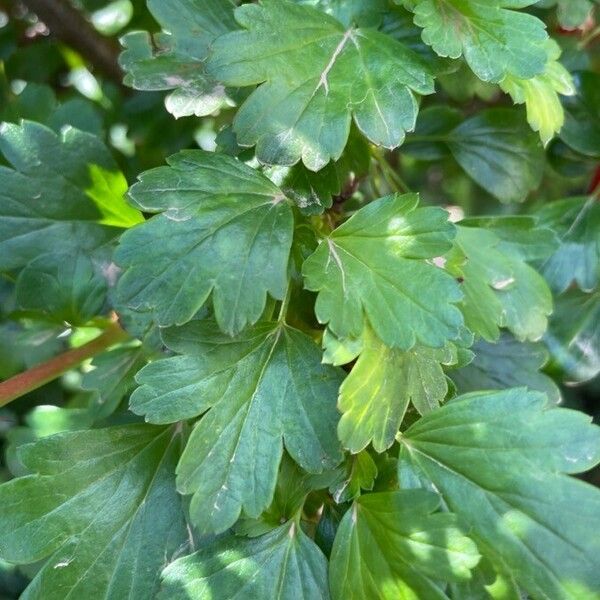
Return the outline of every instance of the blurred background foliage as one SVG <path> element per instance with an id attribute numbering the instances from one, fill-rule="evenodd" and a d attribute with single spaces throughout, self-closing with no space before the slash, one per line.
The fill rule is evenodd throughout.
<path id="1" fill-rule="evenodd" d="M 124 86 L 118 64 L 119 38 L 131 30 L 160 31 L 144 0 L 60 0 L 74 21 L 44 22 L 45 6 L 58 2 L 0 0 L 0 121 L 18 122 L 23 118 L 44 123 L 56 131 L 70 126 L 99 135 L 110 149 L 130 184 L 140 172 L 165 163 L 165 158 L 183 148 L 216 149 L 217 142 L 228 151 L 237 152 L 225 128 L 232 116 L 226 107 L 211 116 L 175 118 L 164 109 L 166 92 L 139 92 Z M 435 95 L 424 97 L 414 139 L 378 161 L 363 157 L 364 169 L 369 176 L 354 181 L 350 189 L 340 192 L 354 195 L 351 201 L 386 194 L 397 183 L 420 192 L 425 203 L 444 205 L 456 215 L 530 214 L 551 201 L 600 192 L 600 8 L 592 9 L 588 0 L 569 2 L 545 0 L 528 9 L 543 19 L 562 49 L 561 63 L 573 74 L 579 92 L 575 96 L 562 98 L 567 114 L 567 127 L 546 146 L 540 185 L 521 203 L 501 203 L 469 177 L 444 145 L 416 139 L 437 129 L 461 123 L 484 108 L 512 106 L 512 100 L 497 86 L 481 82 L 466 68 L 439 77 Z M 0 482 L 22 473 L 14 449 L 21 443 L 81 425 L 87 408 L 96 401 L 102 385 L 96 380 L 103 375 L 119 381 L 111 391 L 117 403 L 125 397 L 132 384 L 132 374 L 142 358 L 131 352 L 112 358 L 113 363 L 84 366 L 0 410 Z M 556 298 L 555 318 L 544 342 L 550 358 L 544 369 L 560 387 L 564 404 L 600 418 L 600 291 L 591 292 L 570 290 Z M 94 326 L 79 327 L 33 320 L 15 310 L 14 283 L 8 275 L 0 280 L 0 379 L 5 379 L 48 359 L 64 349 L 83 344 L 98 333 Z M 0 561 L 0 599 L 18 597 L 37 565 L 18 571 Z M 583 19 L 564 9 L 565 4 L 581 6 Z M 587 476 L 600 485 L 598 472 Z M 113 419 L 126 418 L 120 412 Z"/>

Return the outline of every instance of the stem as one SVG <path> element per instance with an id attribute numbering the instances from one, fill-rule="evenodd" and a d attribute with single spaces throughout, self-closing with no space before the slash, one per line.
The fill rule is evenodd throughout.
<path id="1" fill-rule="evenodd" d="M 279 323 L 285 323 L 285 321 L 291 297 L 291 290 L 292 286 L 290 281 L 288 284 L 285 295 L 282 301 L 281 306 L 279 311 L 278 320 Z"/>
<path id="2" fill-rule="evenodd" d="M 98 354 L 113 345 L 128 339 L 128 335 L 114 320 L 99 337 L 78 348 L 70 350 L 5 381 L 0 384 L 0 407 L 4 406 L 16 399 L 38 388 L 55 379 L 84 361 Z"/>
<path id="3" fill-rule="evenodd" d="M 117 84 L 122 85 L 123 74 L 118 63 L 119 47 L 113 40 L 100 34 L 84 16 L 66 0 L 23 0 L 24 4 L 44 22 L 53 35 L 73 48 L 94 66 Z"/>
<path id="4" fill-rule="evenodd" d="M 379 149 L 374 149 L 373 154 L 384 178 L 390 187 L 398 192 L 408 193 L 412 192 L 409 187 L 394 169 L 390 165 L 384 155 Z"/>
<path id="5" fill-rule="evenodd" d="M 578 45 L 578 49 L 582 50 L 593 40 L 600 35 L 600 25 L 592 30 L 582 38 Z"/>

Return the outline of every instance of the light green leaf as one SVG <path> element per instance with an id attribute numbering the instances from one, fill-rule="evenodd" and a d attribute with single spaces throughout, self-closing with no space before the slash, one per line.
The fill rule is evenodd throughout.
<path id="1" fill-rule="evenodd" d="M 213 600 L 229 600 L 236 598 L 260 599 L 274 597 L 280 600 L 330 600 L 327 585 L 327 561 L 315 543 L 305 535 L 295 522 L 285 524 L 271 532 L 259 537 L 245 539 L 228 536 L 218 540 L 192 555 L 178 559 L 163 571 L 163 590 L 160 596 L 161 600 L 187 600 L 191 598 L 209 598 Z"/>
<path id="2" fill-rule="evenodd" d="M 537 340 L 542 336 L 547 326 L 547 318 L 552 310 L 552 296 L 543 278 L 523 260 L 522 254 L 533 250 L 515 242 L 501 240 L 491 229 L 458 226 L 455 247 L 447 257 L 446 269 L 460 279 L 464 297 L 461 304 L 467 328 L 490 342 L 498 339 L 501 327 L 508 327 L 519 340 Z"/>
<path id="3" fill-rule="evenodd" d="M 564 372 L 566 381 L 570 383 L 580 383 L 593 379 L 600 371 L 600 294 L 599 290 L 589 295 L 578 290 L 571 290 L 557 297 L 555 311 L 544 339 L 554 361 Z"/>
<path id="4" fill-rule="evenodd" d="M 292 238 L 293 220 L 291 205 L 278 188 L 260 173 L 231 157 L 197 150 L 183 151 L 168 159 L 169 165 L 148 171 L 140 176 L 140 181 L 131 188 L 130 197 L 145 212 L 163 213 L 122 235 L 114 260 L 126 270 L 117 286 L 116 297 L 118 303 L 138 312 L 152 311 L 161 326 L 185 323 L 190 320 L 211 296 L 217 321 L 223 330 L 232 334 L 257 321 L 265 307 L 267 293 L 277 299 L 282 299 L 287 285 L 287 265 Z"/>
<path id="5" fill-rule="evenodd" d="M 154 35 L 139 31 L 129 33 L 122 38 L 121 42 L 125 49 L 120 57 L 120 65 L 126 72 L 124 83 L 138 90 L 173 90 L 165 100 L 167 108 L 176 118 L 189 115 L 206 116 L 230 102 L 225 89 L 206 74 L 204 64 L 208 54 L 210 44 L 220 35 L 236 28 L 232 13 L 236 3 L 232 0 L 148 0 L 148 7 L 164 31 Z"/>
<path id="6" fill-rule="evenodd" d="M 90 134 L 69 128 L 59 136 L 45 126 L 25 120 L 21 125 L 5 123 L 0 126 L 0 150 L 12 167 L 0 166 L 0 270 L 18 269 L 42 254 L 54 251 L 75 253 L 95 249 L 120 233 L 118 227 L 127 227 L 142 220 L 140 213 L 126 204 L 123 197 L 127 184 L 108 151 L 99 139 Z"/>
<path id="7" fill-rule="evenodd" d="M 447 599 L 444 582 L 466 580 L 470 578 L 470 571 L 480 559 L 476 545 L 458 529 L 454 515 L 446 513 L 435 513 L 441 502 L 436 494 L 421 490 L 403 490 L 399 492 L 368 494 L 357 499 L 342 520 L 335 539 L 330 562 L 330 583 L 333 600 L 396 600 Z"/>
<path id="8" fill-rule="evenodd" d="M 414 13 L 414 23 L 423 28 L 423 40 L 432 47 L 437 54 L 444 57 L 457 58 L 463 56 L 476 75 L 484 81 L 499 82 L 508 74 L 527 79 L 543 72 L 547 59 L 546 45 L 547 35 L 543 22 L 531 15 L 509 10 L 533 4 L 535 0 L 516 2 L 512 0 L 488 0 L 484 2 L 477 0 L 403 0 Z"/>
<path id="9" fill-rule="evenodd" d="M 182 435 L 177 430 L 138 425 L 127 425 L 111 428 L 58 434 L 21 448 L 21 458 L 33 475 L 18 478 L 0 486 L 0 553 L 5 560 L 17 563 L 30 563 L 48 558 L 23 595 L 23 599 L 64 600 L 68 598 L 152 598 L 157 591 L 160 568 L 187 544 L 187 532 L 180 500 L 175 490 L 174 471 Z"/>
<path id="10" fill-rule="evenodd" d="M 437 407 L 445 398 L 448 388 L 442 365 L 456 363 L 456 353 L 450 345 L 440 349 L 416 346 L 410 351 L 395 350 L 386 346 L 367 328 L 364 335 L 364 346 L 356 364 L 341 386 L 338 405 L 342 415 L 338 427 L 338 435 L 343 445 L 353 453 L 359 452 L 372 442 L 374 449 L 381 453 L 392 445 L 411 401 L 420 413 L 424 414 Z"/>
<path id="11" fill-rule="evenodd" d="M 402 196 L 394 195 L 379 199 L 361 209 L 322 242 L 316 252 L 307 259 L 303 267 L 306 288 L 319 292 L 316 304 L 316 315 L 321 323 L 327 323 L 335 335 L 342 338 L 349 337 L 358 338 L 363 332 L 366 318 L 379 338 L 388 346 L 408 350 L 418 343 L 441 348 L 448 339 L 456 339 L 461 334 L 462 318 L 454 303 L 460 300 L 461 294 L 455 281 L 445 271 L 423 261 L 445 253 L 449 249 L 455 228 L 448 222 L 446 212 L 437 208 L 417 208 L 418 198 L 414 193 Z"/>
<path id="12" fill-rule="evenodd" d="M 245 4 L 235 11 L 236 20 L 245 29 L 222 36 L 215 41 L 207 66 L 209 74 L 226 86 L 248 86 L 261 84 L 242 105 L 235 117 L 234 128 L 241 146 L 256 146 L 256 157 L 267 164 L 292 165 L 301 159 L 310 170 L 316 171 L 341 156 L 349 135 L 351 116 L 362 133 L 374 143 L 392 148 L 402 144 L 406 132 L 414 129 L 418 108 L 414 92 L 425 95 L 434 92 L 433 79 L 425 62 L 416 54 L 390 37 L 371 29 L 349 27 L 318 10 L 280 0 L 264 0 L 259 4 Z"/>
<path id="13" fill-rule="evenodd" d="M 552 407 L 544 394 L 517 389 L 498 392 L 481 392 L 462 396 L 420 419 L 401 436 L 400 466 L 407 464 L 436 487 L 449 510 L 456 513 L 483 555 L 502 567 L 533 597 L 544 597 L 560 600 L 586 600 L 594 597 L 600 585 L 600 541 L 596 533 L 600 524 L 600 491 L 581 481 L 563 475 L 585 471 L 600 461 L 600 429 L 590 424 L 590 418 L 581 413 Z"/>
<path id="14" fill-rule="evenodd" d="M 537 343 L 520 343 L 508 334 L 503 334 L 496 343 L 490 343 L 482 340 L 475 343 L 472 349 L 475 355 L 473 361 L 461 369 L 450 371 L 449 375 L 456 385 L 460 393 L 525 386 L 532 390 L 536 390 L 546 393 L 551 401 L 558 403 L 560 399 L 560 393 L 558 388 L 551 378 L 539 371 L 548 362 L 548 354 L 543 344 Z"/>
<path id="15" fill-rule="evenodd" d="M 223 532 L 236 521 L 242 509 L 248 516 L 256 518 L 267 508 L 272 500 L 284 444 L 290 456 L 306 471 L 317 473 L 337 465 L 342 459 L 335 431 L 338 418 L 335 403 L 341 376 L 338 370 L 320 363 L 321 351 L 305 334 L 285 326 L 266 323 L 246 331 L 237 340 L 221 334 L 213 323 L 202 320 L 165 334 L 165 343 L 174 350 L 186 354 L 154 362 L 142 369 L 137 378 L 141 386 L 132 394 L 130 406 L 135 413 L 144 415 L 148 421 L 162 423 L 187 419 L 206 412 L 193 431 L 178 467 L 178 488 L 181 493 L 193 495 L 190 512 L 195 525 L 202 531 Z"/>
<path id="16" fill-rule="evenodd" d="M 100 265 L 94 264 L 91 258 L 83 254 L 57 253 L 42 254 L 26 266 L 19 274 L 16 284 L 16 301 L 18 308 L 46 320 L 74 325 L 83 325 L 96 316 L 100 315 L 106 300 L 107 282 L 100 271 Z"/>
<path id="17" fill-rule="evenodd" d="M 552 229 L 558 234 L 561 243 L 551 255 L 541 265 L 540 270 L 554 291 L 559 293 L 564 292 L 573 282 L 584 291 L 590 291 L 597 287 L 600 280 L 600 204 L 592 197 L 578 197 L 545 204 L 537 214 L 541 224 Z"/>
<path id="18" fill-rule="evenodd" d="M 571 96 L 575 94 L 575 87 L 570 73 L 558 62 L 561 52 L 560 48 L 554 40 L 548 40 L 548 53 L 549 59 L 545 67 L 544 72 L 531 78 L 525 79 L 509 74 L 500 82 L 501 89 L 510 95 L 515 103 L 526 105 L 528 122 L 533 130 L 539 132 L 542 142 L 545 146 L 561 129 L 564 123 L 565 117 L 559 94 L 566 96 Z"/>

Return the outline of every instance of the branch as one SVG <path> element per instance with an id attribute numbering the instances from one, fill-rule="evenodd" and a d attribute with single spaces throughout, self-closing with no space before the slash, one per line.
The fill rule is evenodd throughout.
<path id="1" fill-rule="evenodd" d="M 66 0 L 21 0 L 25 5 L 40 18 L 53 34 L 80 53 L 87 61 L 112 80 L 122 86 L 123 74 L 118 63 L 119 47 L 112 39 L 101 35 L 85 17 Z"/>
<path id="2" fill-rule="evenodd" d="M 9 379 L 0 384 L 0 407 L 4 406 L 16 399 L 36 389 L 57 378 L 62 374 L 113 345 L 128 339 L 128 335 L 116 321 L 111 323 L 99 337 L 78 348 L 66 352 Z"/>

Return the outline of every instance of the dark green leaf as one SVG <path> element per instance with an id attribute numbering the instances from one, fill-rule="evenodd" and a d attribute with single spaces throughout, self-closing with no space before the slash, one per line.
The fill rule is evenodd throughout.
<path id="1" fill-rule="evenodd" d="M 508 334 L 503 334 L 496 343 L 490 343 L 483 340 L 475 343 L 472 349 L 475 355 L 473 361 L 465 367 L 449 372 L 450 376 L 455 383 L 460 393 L 482 390 L 501 389 L 523 386 L 546 393 L 552 402 L 560 401 L 560 392 L 556 385 L 551 378 L 539 371 L 548 362 L 548 354 L 542 343 L 520 343 Z"/>
<path id="2" fill-rule="evenodd" d="M 276 186 L 255 170 L 228 156 L 195 150 L 181 152 L 167 160 L 170 164 L 144 173 L 130 191 L 132 201 L 145 212 L 163 213 L 122 235 L 114 260 L 126 270 L 118 284 L 116 298 L 118 303 L 138 312 L 152 311 L 161 326 L 185 323 L 190 320 L 211 296 L 217 321 L 225 332 L 234 333 L 259 319 L 265 307 L 267 293 L 277 299 L 282 299 L 287 285 L 287 264 L 292 238 L 293 218 L 290 203 Z"/>
<path id="3" fill-rule="evenodd" d="M 261 162 L 291 166 L 301 159 L 308 168 L 315 171 L 341 156 L 349 135 L 351 115 L 360 130 L 374 143 L 393 148 L 403 143 L 405 132 L 414 129 L 418 108 L 414 93 L 428 94 L 433 92 L 433 79 L 425 62 L 416 54 L 392 38 L 371 29 L 348 27 L 332 17 L 310 7 L 279 0 L 263 0 L 262 4 L 246 4 L 236 10 L 235 17 L 244 30 L 226 34 L 215 41 L 208 63 L 208 72 L 226 86 L 260 85 L 237 112 L 234 123 L 239 145 L 256 147 L 256 155 Z"/>
<path id="4" fill-rule="evenodd" d="M 58 434 L 21 448 L 21 457 L 27 468 L 35 474 L 10 481 L 0 487 L 0 551 L 3 558 L 15 563 L 29 563 L 49 557 L 22 597 L 26 599 L 60 600 L 85 597 L 134 598 L 151 598 L 157 591 L 160 568 L 187 544 L 187 533 L 180 500 L 175 490 L 174 471 L 182 435 L 178 430 L 164 429 L 143 425 L 129 425 L 114 428 Z"/>
<path id="5" fill-rule="evenodd" d="M 542 225 L 554 230 L 559 235 L 560 245 L 541 265 L 541 271 L 553 290 L 559 293 L 564 292 L 573 282 L 585 291 L 593 290 L 600 280 L 600 204 L 592 197 L 582 197 L 553 202 L 543 206 L 537 214 Z"/>
<path id="6" fill-rule="evenodd" d="M 544 339 L 554 362 L 558 364 L 564 372 L 566 381 L 573 383 L 580 383 L 593 379 L 600 371 L 600 292 L 589 294 L 584 293 L 578 290 L 571 290 L 556 298 L 555 311 Z"/>
<path id="7" fill-rule="evenodd" d="M 131 409 L 152 422 L 166 423 L 190 418 L 208 411 L 195 427 L 178 467 L 178 490 L 185 494 L 193 494 L 190 510 L 193 521 L 201 531 L 224 531 L 236 521 L 242 508 L 248 516 L 256 518 L 270 505 L 273 496 L 284 443 L 289 454 L 305 470 L 314 473 L 336 466 L 342 458 L 335 431 L 338 418 L 335 401 L 341 378 L 338 370 L 320 363 L 320 350 L 305 334 L 290 328 L 268 323 L 246 331 L 237 340 L 221 334 L 212 322 L 196 322 L 166 334 L 165 341 L 170 348 L 186 354 L 151 363 L 141 371 L 137 379 L 141 386 L 131 397 Z"/>
<path id="8" fill-rule="evenodd" d="M 118 227 L 128 227 L 140 221 L 142 215 L 125 203 L 123 197 L 127 184 L 104 145 L 93 135 L 69 128 L 60 136 L 40 124 L 26 121 L 19 125 L 4 123 L 0 129 L 0 149 L 13 168 L 0 166 L 0 269 L 5 270 L 20 268 L 36 257 L 52 251 L 73 252 L 95 249 L 120 233 Z"/>
<path id="9" fill-rule="evenodd" d="M 166 108 L 176 117 L 191 115 L 202 116 L 210 114 L 229 102 L 226 90 L 206 74 L 204 64 L 211 44 L 216 37 L 236 27 L 233 18 L 234 0 L 148 0 L 148 7 L 165 31 L 152 36 L 145 32 L 130 32 L 121 40 L 125 49 L 120 58 L 120 64 L 126 72 L 125 84 L 140 90 L 174 90 L 166 97 Z"/>

